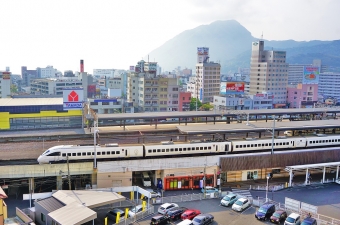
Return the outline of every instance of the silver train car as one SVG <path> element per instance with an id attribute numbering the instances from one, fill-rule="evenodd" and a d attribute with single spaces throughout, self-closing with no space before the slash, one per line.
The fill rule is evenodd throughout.
<path id="1" fill-rule="evenodd" d="M 188 143 L 163 142 L 157 145 L 152 144 L 128 146 L 120 146 L 116 144 L 96 145 L 96 158 L 100 160 L 105 159 L 156 158 L 161 157 L 205 155 L 224 154 L 263 151 L 267 151 L 272 149 L 272 139 L 257 139 L 247 138 L 243 140 L 230 140 L 217 142 L 217 141 L 210 142 L 204 141 L 195 141 Z M 67 159 L 71 161 L 94 160 L 94 145 L 61 145 L 59 146 L 55 146 L 45 151 L 38 159 L 38 163 L 43 164 L 57 162 L 65 162 Z M 306 148 L 336 146 L 340 146 L 340 135 L 320 135 L 303 137 L 302 136 L 296 137 L 278 137 L 274 139 L 274 150 L 278 150 Z"/>

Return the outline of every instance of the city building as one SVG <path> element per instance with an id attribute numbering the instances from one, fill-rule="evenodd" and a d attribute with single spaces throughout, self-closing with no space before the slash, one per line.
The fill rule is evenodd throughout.
<path id="1" fill-rule="evenodd" d="M 328 72 L 328 66 L 321 63 L 321 60 L 315 59 L 312 64 L 289 64 L 288 71 L 288 84 L 291 85 L 295 85 L 303 83 L 303 77 L 305 76 L 306 68 L 311 67 L 316 67 L 318 68 L 317 72 L 319 73 L 323 73 Z"/>
<path id="2" fill-rule="evenodd" d="M 246 96 L 243 97 L 235 95 L 231 95 L 233 96 L 214 96 L 214 109 L 219 110 L 248 110 L 253 109 L 253 101 L 250 97 Z"/>
<path id="3" fill-rule="evenodd" d="M 340 73 L 326 72 L 322 73 L 320 73 L 318 89 L 318 93 L 321 95 L 323 95 L 325 99 L 330 98 L 340 99 L 340 93 L 339 89 L 340 83 Z"/>
<path id="4" fill-rule="evenodd" d="M 69 88 L 82 87 L 83 85 L 82 80 L 79 79 L 75 77 L 70 78 L 68 77 L 62 77 L 58 78 L 51 78 L 35 79 L 31 81 L 31 94 L 38 95 L 62 95 L 63 93 L 63 89 L 65 88 Z"/>
<path id="5" fill-rule="evenodd" d="M 11 93 L 11 72 L 3 71 L 2 73 L 0 70 L 0 98 L 6 98 L 10 97 Z"/>
<path id="6" fill-rule="evenodd" d="M 64 71 L 64 77 L 75 77 L 75 75 L 72 70 L 68 70 Z"/>
<path id="7" fill-rule="evenodd" d="M 248 96 L 252 99 L 253 103 L 253 109 L 272 109 L 273 107 L 273 98 L 274 96 L 268 93 L 262 92 L 264 93 L 260 93 L 253 95 Z"/>
<path id="8" fill-rule="evenodd" d="M 54 69 L 53 66 L 48 66 L 45 68 L 41 68 L 39 67 L 36 69 L 37 73 L 37 78 L 52 78 L 56 77 L 56 73 L 57 75 L 58 73 L 57 69 Z"/>
<path id="9" fill-rule="evenodd" d="M 89 111 L 91 107 L 96 113 L 103 114 L 123 113 L 133 113 L 134 109 L 132 104 L 128 102 L 124 102 L 124 99 L 120 98 L 108 98 L 106 99 L 88 99 L 88 109 Z"/>
<path id="10" fill-rule="evenodd" d="M 288 80 L 288 63 L 286 63 L 286 52 L 284 51 L 264 50 L 264 41 L 257 41 L 252 43 L 252 50 L 250 70 L 250 87 L 249 94 L 252 95 L 260 94 L 263 92 L 271 93 L 274 97 L 273 102 L 275 108 L 279 108 L 286 107 L 287 88 Z"/>
<path id="11" fill-rule="evenodd" d="M 30 81 L 33 79 L 39 78 L 37 76 L 37 71 L 35 70 L 27 70 L 27 67 L 26 66 L 22 66 L 21 69 L 22 83 L 23 86 L 30 86 Z"/>
<path id="12" fill-rule="evenodd" d="M 135 71 L 128 73 L 127 84 L 127 96 L 126 100 L 134 105 L 136 112 L 167 111 L 178 111 L 179 99 L 179 87 L 178 82 L 176 76 L 172 74 L 168 75 L 156 75 L 157 63 L 153 62 L 151 63 L 140 60 L 135 67 Z"/>
<path id="13" fill-rule="evenodd" d="M 191 92 L 179 92 L 179 98 L 178 111 L 190 111 L 191 94 Z"/>
<path id="14" fill-rule="evenodd" d="M 214 96 L 218 96 L 220 91 L 220 75 L 221 77 L 220 71 L 221 65 L 218 63 L 214 63 L 213 61 L 209 62 L 209 48 L 203 47 L 199 47 L 197 50 L 196 76 L 194 81 L 190 80 L 187 86 L 187 91 L 192 92 L 192 97 L 197 98 L 203 103 L 207 103 L 209 102 L 213 103 L 214 100 Z"/>
<path id="15" fill-rule="evenodd" d="M 115 69 L 93 69 L 93 76 L 99 78 L 109 77 L 112 78 L 114 77 Z"/>
<path id="16" fill-rule="evenodd" d="M 313 108 L 316 103 L 318 102 L 318 84 L 299 84 L 297 85 L 289 85 L 287 89 L 287 106 L 290 108 Z"/>
<path id="17" fill-rule="evenodd" d="M 0 130 L 14 130 L 37 129 L 66 128 L 74 128 L 76 127 L 81 128 L 82 122 L 82 110 L 63 110 L 63 97 L 58 98 L 14 98 L 0 99 Z"/>

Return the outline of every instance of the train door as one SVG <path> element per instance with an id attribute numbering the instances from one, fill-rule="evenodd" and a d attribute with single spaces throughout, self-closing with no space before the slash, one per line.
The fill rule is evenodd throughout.
<path id="1" fill-rule="evenodd" d="M 129 149 L 125 149 L 125 157 L 129 157 L 128 150 Z"/>
<path id="2" fill-rule="evenodd" d="M 225 144 L 225 152 L 228 152 L 229 150 L 229 144 Z"/>

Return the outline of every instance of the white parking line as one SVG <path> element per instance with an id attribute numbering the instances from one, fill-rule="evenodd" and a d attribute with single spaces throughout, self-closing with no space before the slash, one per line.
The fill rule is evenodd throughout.
<path id="1" fill-rule="evenodd" d="M 248 210 L 249 209 L 253 207 L 251 206 L 250 206 L 243 211 L 240 213 L 242 214 Z"/>

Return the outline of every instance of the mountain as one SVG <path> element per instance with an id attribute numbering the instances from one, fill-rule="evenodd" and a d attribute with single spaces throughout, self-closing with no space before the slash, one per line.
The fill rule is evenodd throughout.
<path id="1" fill-rule="evenodd" d="M 209 47 L 210 61 L 220 62 L 222 67 L 222 73 L 233 72 L 237 71 L 238 67 L 250 67 L 251 46 L 251 42 L 259 39 L 252 36 L 248 30 L 235 20 L 227 20 L 225 21 L 217 21 L 207 25 L 202 25 L 190 30 L 187 30 L 179 34 L 156 49 L 150 52 L 149 56 L 156 59 L 160 66 L 165 70 L 171 71 L 178 66 L 190 68 L 194 68 L 196 63 L 196 55 L 197 47 Z M 316 40 L 307 42 L 303 41 L 286 40 L 282 41 L 271 41 L 265 40 L 265 49 L 270 50 L 282 50 L 287 51 L 287 62 L 295 64 L 306 63 L 310 64 L 315 59 L 321 59 L 323 63 L 332 67 L 340 67 L 339 63 L 340 53 L 340 41 L 320 41 Z"/>

